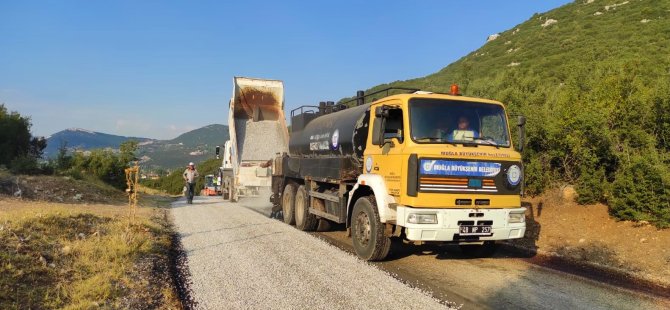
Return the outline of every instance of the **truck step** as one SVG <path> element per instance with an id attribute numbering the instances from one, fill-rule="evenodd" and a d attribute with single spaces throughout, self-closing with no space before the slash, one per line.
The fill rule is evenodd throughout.
<path id="1" fill-rule="evenodd" d="M 340 197 L 336 195 L 322 193 L 314 191 L 310 191 L 309 194 L 309 196 L 326 200 L 338 203 L 340 202 Z"/>

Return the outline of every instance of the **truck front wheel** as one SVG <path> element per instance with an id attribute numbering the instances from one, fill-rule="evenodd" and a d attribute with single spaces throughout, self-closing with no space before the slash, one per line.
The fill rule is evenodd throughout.
<path id="1" fill-rule="evenodd" d="M 374 261 L 383 260 L 389 253 L 391 242 L 390 238 L 384 235 L 384 231 L 382 223 L 381 223 L 374 196 L 366 196 L 358 199 L 354 205 L 351 222 L 353 246 L 357 255 L 362 259 L 369 261 Z"/>
<path id="2" fill-rule="evenodd" d="M 294 210 L 296 190 L 296 185 L 292 183 L 288 183 L 285 187 L 283 191 L 281 203 L 282 207 L 283 217 L 283 221 L 287 224 L 291 225 L 295 224 L 295 214 Z"/>
<path id="3" fill-rule="evenodd" d="M 309 198 L 306 190 L 304 185 L 300 185 L 296 191 L 295 200 L 295 218 L 296 228 L 303 231 L 314 231 L 318 223 L 318 220 L 314 214 L 309 213 Z"/>

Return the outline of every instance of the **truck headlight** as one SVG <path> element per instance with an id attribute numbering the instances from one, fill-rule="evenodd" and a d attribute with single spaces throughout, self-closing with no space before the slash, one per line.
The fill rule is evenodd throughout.
<path id="1" fill-rule="evenodd" d="M 417 224 L 436 224 L 438 223 L 436 214 L 424 214 L 410 213 L 407 220 L 408 223 Z"/>
<path id="2" fill-rule="evenodd" d="M 509 184 L 513 186 L 517 186 L 520 183 L 521 179 L 521 170 L 519 166 L 517 165 L 511 165 L 507 170 L 507 180 Z"/>
<path id="3" fill-rule="evenodd" d="M 508 218 L 508 223 L 524 223 L 525 221 L 525 212 L 510 212 Z"/>

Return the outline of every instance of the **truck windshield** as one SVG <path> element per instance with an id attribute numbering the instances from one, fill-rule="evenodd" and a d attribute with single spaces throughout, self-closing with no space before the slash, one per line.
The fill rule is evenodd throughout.
<path id="1" fill-rule="evenodd" d="M 499 105 L 486 103 L 439 99 L 414 98 L 409 101 L 410 112 L 411 136 L 414 142 L 421 143 L 441 143 L 477 145 L 490 145 L 502 147 L 510 147 L 510 141 L 507 126 L 506 116 L 503 108 Z"/>

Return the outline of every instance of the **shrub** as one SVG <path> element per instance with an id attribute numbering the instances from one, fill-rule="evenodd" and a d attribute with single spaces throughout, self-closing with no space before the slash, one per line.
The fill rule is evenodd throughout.
<path id="1" fill-rule="evenodd" d="M 22 157 L 17 157 L 12 160 L 10 164 L 10 171 L 15 174 L 37 174 L 41 172 L 38 164 L 36 159 L 32 157 L 28 156 L 20 156 Z"/>
<path id="2" fill-rule="evenodd" d="M 546 168 L 541 161 L 541 158 L 532 158 L 524 163 L 525 192 L 531 195 L 536 195 L 540 194 L 549 186 L 550 178 Z"/>
<path id="3" fill-rule="evenodd" d="M 584 168 L 577 181 L 577 185 L 575 189 L 577 193 L 576 201 L 581 204 L 590 204 L 598 202 L 603 202 L 605 197 L 606 187 L 607 181 L 606 183 L 604 169 L 585 169 Z"/>
<path id="4" fill-rule="evenodd" d="M 636 156 L 631 159 L 631 163 L 624 166 L 619 170 L 613 183 L 612 197 L 609 201 L 611 213 L 620 219 L 637 221 L 642 220 L 648 221 L 654 223 L 660 227 L 670 227 L 670 172 L 666 166 L 660 163 L 650 156 Z"/>

